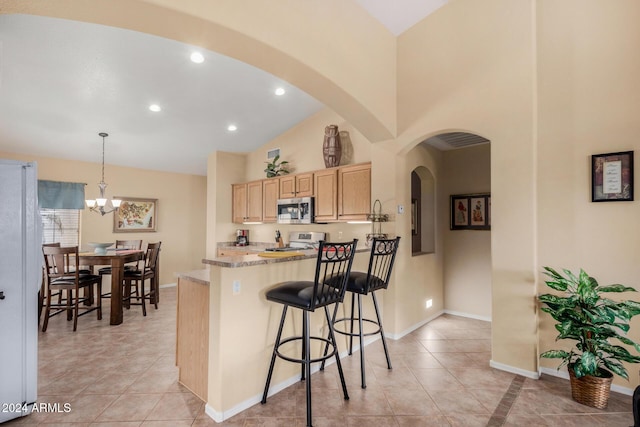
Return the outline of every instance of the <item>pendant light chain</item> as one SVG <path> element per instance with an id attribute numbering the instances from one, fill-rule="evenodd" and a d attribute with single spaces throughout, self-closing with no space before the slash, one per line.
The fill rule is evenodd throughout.
<path id="1" fill-rule="evenodd" d="M 101 176 L 101 180 L 98 186 L 99 188 L 100 198 L 91 200 L 86 200 L 86 204 L 90 211 L 99 213 L 104 216 L 106 214 L 112 212 L 117 211 L 122 201 L 117 199 L 107 200 L 104 194 L 107 185 L 104 181 L 105 157 L 105 138 L 109 135 L 103 131 L 98 134 L 102 139 L 102 153 Z M 107 203 L 110 203 L 111 208 L 105 208 Z"/>
<path id="2" fill-rule="evenodd" d="M 103 141 L 102 142 L 102 173 L 101 182 L 104 183 L 104 173 L 105 155 L 105 138 L 106 134 L 103 133 L 102 136 Z"/>

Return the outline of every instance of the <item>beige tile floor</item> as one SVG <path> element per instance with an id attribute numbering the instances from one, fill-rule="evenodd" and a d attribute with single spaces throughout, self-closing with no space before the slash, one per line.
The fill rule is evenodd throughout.
<path id="1" fill-rule="evenodd" d="M 366 347 L 367 371 L 367 389 L 360 389 L 358 354 L 343 360 L 351 400 L 345 401 L 342 397 L 335 364 L 312 376 L 314 421 L 315 426 L 397 426 L 582 426 L 628 427 L 633 425 L 630 396 L 613 393 L 607 410 L 596 410 L 571 401 L 568 381 L 547 376 L 535 381 L 490 368 L 490 323 L 444 315 L 398 341 L 389 341 L 393 370 L 387 370 L 380 340 Z M 103 321 L 97 321 L 93 313 L 80 318 L 77 333 L 72 332 L 71 323 L 59 316 L 51 320 L 48 331 L 39 336 L 39 402 L 70 404 L 71 411 L 66 413 L 37 413 L 6 423 L 7 427 L 22 425 L 65 426 L 150 426 L 305 426 L 305 399 L 303 383 L 299 383 L 269 398 L 266 405 L 258 404 L 218 425 L 204 414 L 204 403 L 177 382 L 178 374 L 175 365 L 175 320 L 176 288 L 161 289 L 160 310 L 149 310 L 146 318 L 141 315 L 140 306 L 125 312 L 123 325 L 109 326 L 107 307 Z"/>

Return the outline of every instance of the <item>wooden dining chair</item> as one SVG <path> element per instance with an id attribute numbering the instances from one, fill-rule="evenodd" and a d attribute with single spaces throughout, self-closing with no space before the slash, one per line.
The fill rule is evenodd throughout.
<path id="1" fill-rule="evenodd" d="M 77 321 L 78 317 L 96 310 L 98 320 L 102 319 L 101 298 L 97 299 L 97 305 L 79 305 L 86 302 L 91 294 L 87 292 L 81 297 L 79 289 L 88 289 L 96 285 L 96 295 L 99 295 L 100 276 L 81 273 L 79 263 L 79 253 L 78 246 L 69 247 L 49 246 L 43 246 L 42 250 L 44 255 L 46 279 L 46 298 L 44 304 L 45 313 L 42 330 L 44 333 L 47 329 L 49 318 L 63 312 L 67 312 L 67 320 L 73 320 L 73 331 L 77 331 Z M 60 298 L 57 303 L 53 302 L 52 297 L 56 292 L 60 292 Z"/>
<path id="2" fill-rule="evenodd" d="M 146 305 L 145 301 L 149 301 L 157 310 L 158 306 L 157 292 L 158 294 L 158 282 L 157 271 L 161 242 L 155 243 L 148 243 L 144 258 L 138 263 L 139 267 L 135 270 L 125 270 L 123 283 L 124 281 L 123 303 L 126 308 L 130 308 L 130 305 L 142 305 L 143 316 L 146 316 Z M 149 292 L 145 292 L 145 283 L 149 279 Z M 131 301 L 135 299 L 136 303 Z"/>
<path id="3" fill-rule="evenodd" d="M 120 249 L 139 250 L 142 248 L 142 239 L 138 239 L 134 240 L 116 240 L 115 247 L 116 250 Z M 112 271 L 110 266 L 106 267 L 103 267 L 98 270 L 98 273 L 101 279 L 105 275 L 111 275 Z M 130 270 L 134 270 L 138 267 L 136 263 L 129 263 L 124 265 L 125 271 Z M 110 298 L 112 293 L 108 292 L 107 293 L 101 294 L 101 298 Z"/>
<path id="4" fill-rule="evenodd" d="M 43 263 L 42 270 L 42 278 L 41 285 L 38 297 L 38 324 L 40 321 L 41 317 L 47 295 L 46 285 L 47 281 L 47 270 L 45 265 Z M 60 242 L 56 242 L 52 243 L 48 243 L 42 244 L 42 247 L 60 247 Z M 57 296 L 60 301 L 62 291 L 57 291 L 51 296 Z"/>

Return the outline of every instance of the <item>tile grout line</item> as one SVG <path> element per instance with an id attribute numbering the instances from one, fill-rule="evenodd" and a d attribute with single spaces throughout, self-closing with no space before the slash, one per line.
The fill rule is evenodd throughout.
<path id="1" fill-rule="evenodd" d="M 525 381 L 525 377 L 517 374 L 512 381 L 508 389 L 503 396 L 488 422 L 486 427 L 499 427 L 505 424 L 508 414 L 519 394 Z"/>

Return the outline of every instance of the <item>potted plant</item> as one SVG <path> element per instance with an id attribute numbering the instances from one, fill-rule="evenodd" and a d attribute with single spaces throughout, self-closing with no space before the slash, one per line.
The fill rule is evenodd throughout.
<path id="1" fill-rule="evenodd" d="M 278 163 L 280 156 L 276 155 L 271 162 L 267 162 L 267 168 L 263 170 L 266 174 L 267 178 L 275 177 L 281 175 L 288 174 L 289 172 L 287 168 L 289 161 L 282 161 Z"/>
<path id="2" fill-rule="evenodd" d="M 567 365 L 570 377 L 573 398 L 578 402 L 590 406 L 603 409 L 607 406 L 613 373 L 628 380 L 628 373 L 622 362 L 635 363 L 640 362 L 640 356 L 632 354 L 622 344 L 633 347 L 639 353 L 640 346 L 626 336 L 631 318 L 640 314 L 640 303 L 631 300 L 615 301 L 602 296 L 609 293 L 636 292 L 634 288 L 619 284 L 600 286 L 596 280 L 581 269 L 577 276 L 567 269 L 563 270 L 564 276 L 552 268 L 544 266 L 545 274 L 550 278 L 546 283 L 551 289 L 565 293 L 561 295 L 547 293 L 538 297 L 543 306 L 541 310 L 551 315 L 556 322 L 555 327 L 559 333 L 555 340 L 565 339 L 576 341 L 571 351 L 559 350 L 550 350 L 542 353 L 540 357 L 563 359 L 559 367 Z"/>

